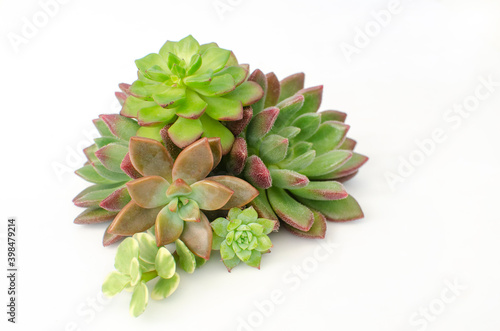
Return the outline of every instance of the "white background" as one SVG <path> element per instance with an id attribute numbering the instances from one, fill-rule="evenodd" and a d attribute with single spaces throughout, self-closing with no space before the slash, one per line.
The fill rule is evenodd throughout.
<path id="1" fill-rule="evenodd" d="M 499 156 L 500 58 L 500 5 L 498 1 L 404 0 L 387 25 L 380 28 L 372 13 L 387 9 L 390 1 L 259 0 L 139 1 L 94 1 L 68 0 L 44 23 L 42 6 L 35 0 L 0 0 L 1 126 L 1 266 L 6 268 L 5 221 L 10 215 L 18 217 L 19 290 L 18 325 L 5 323 L 6 277 L 0 281 L 1 323 L 9 330 L 140 330 L 159 329 L 180 331 L 197 330 L 500 330 L 500 289 Z M 192 275 L 182 274 L 178 292 L 163 302 L 151 301 L 145 313 L 136 320 L 128 316 L 129 293 L 122 293 L 105 304 L 96 303 L 103 278 L 112 268 L 116 247 L 104 248 L 100 245 L 104 226 L 77 226 L 71 222 L 80 211 L 70 201 L 87 183 L 71 173 L 84 161 L 81 149 L 87 145 L 87 132 L 94 132 L 91 120 L 101 114 L 120 110 L 113 96 L 119 82 L 133 82 L 135 75 L 134 60 L 159 49 L 165 40 L 179 40 L 190 33 L 201 42 L 217 41 L 221 47 L 232 49 L 240 60 L 266 72 L 273 71 L 281 78 L 299 71 L 306 72 L 306 86 L 325 85 L 322 109 L 338 109 L 349 113 L 350 136 L 358 141 L 357 151 L 371 157 L 358 176 L 345 186 L 361 204 L 367 217 L 347 224 L 329 224 L 325 241 L 335 248 L 327 254 L 320 242 L 297 238 L 284 231 L 272 236 L 274 249 L 263 258 L 261 271 L 240 265 L 230 275 L 216 258 Z M 446 136 L 423 158 L 416 141 L 428 140 L 437 129 Z M 268 301 L 275 292 L 283 296 L 266 317 L 254 305 Z M 35 17 L 42 26 L 30 35 L 23 36 L 23 27 Z M 466 103 L 475 107 L 462 116 L 451 113 L 454 106 Z M 364 44 L 355 39 L 365 27 L 373 29 Z M 487 97 L 481 79 L 496 81 Z M 306 269 L 302 279 L 292 275 L 294 265 Z M 399 169 L 401 163 L 411 157 L 415 169 Z M 358 50 L 347 57 L 342 50 L 348 43 Z M 26 39 L 15 47 L 9 40 L 14 34 Z M 387 174 L 402 177 L 391 187 Z M 214 5 L 226 4 L 226 12 L 219 12 Z M 478 88 L 482 99 L 473 106 Z M 449 291 L 450 284 L 458 282 L 460 288 Z"/>

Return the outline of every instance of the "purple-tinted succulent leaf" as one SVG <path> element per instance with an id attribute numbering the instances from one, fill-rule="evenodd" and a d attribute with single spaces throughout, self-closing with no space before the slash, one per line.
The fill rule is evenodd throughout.
<path id="1" fill-rule="evenodd" d="M 252 201 L 255 197 L 259 195 L 259 191 L 247 182 L 239 178 L 231 176 L 214 176 L 207 179 L 214 181 L 225 186 L 234 192 L 230 198 L 227 202 L 221 209 L 230 209 L 236 207 L 242 207 L 246 205 Z"/>
<path id="2" fill-rule="evenodd" d="M 243 170 L 245 166 L 246 161 L 248 154 L 247 145 L 246 140 L 238 136 L 235 140 L 231 150 L 227 157 L 226 164 L 226 168 L 228 172 L 235 175 L 239 175 Z"/>
<path id="3" fill-rule="evenodd" d="M 263 89 L 261 87 L 258 83 L 251 81 L 246 81 L 239 86 L 233 91 L 223 96 L 225 98 L 241 102 L 243 106 L 248 106 L 253 104 L 258 101 L 263 97 L 264 93 Z"/>
<path id="4" fill-rule="evenodd" d="M 243 108 L 243 115 L 242 119 L 235 121 L 230 121 L 226 123 L 226 127 L 230 130 L 235 137 L 239 135 L 247 126 L 251 120 L 253 115 L 252 107 L 248 106 Z"/>
<path id="5" fill-rule="evenodd" d="M 115 96 L 119 102 L 121 106 L 123 106 L 128 96 L 125 93 L 121 92 L 115 92 Z"/>
<path id="6" fill-rule="evenodd" d="M 319 113 L 321 116 L 321 122 L 323 123 L 327 121 L 332 121 L 345 122 L 345 120 L 347 116 L 347 114 L 343 112 L 332 110 L 325 110 L 327 111 L 322 111 Z"/>
<path id="7" fill-rule="evenodd" d="M 304 96 L 304 103 L 302 107 L 297 114 L 297 116 L 307 113 L 315 113 L 320 107 L 322 99 L 323 87 L 322 85 L 313 87 L 302 89 L 296 93 Z"/>
<path id="8" fill-rule="evenodd" d="M 259 195 L 252 200 L 249 204 L 252 207 L 257 211 L 260 218 L 272 220 L 276 221 L 274 231 L 278 231 L 280 223 L 277 216 L 273 210 L 268 200 L 266 190 L 259 190 Z"/>
<path id="9" fill-rule="evenodd" d="M 115 114 L 108 115 L 100 115 L 100 119 L 102 119 L 108 127 L 112 134 L 118 138 L 127 141 L 132 137 L 136 135 L 138 128 L 139 130 L 139 125 L 133 120 L 126 117 Z"/>
<path id="10" fill-rule="evenodd" d="M 114 137 L 113 135 L 106 124 L 105 124 L 103 120 L 99 118 L 93 120 L 93 123 L 96 128 L 101 136 L 104 137 Z"/>
<path id="11" fill-rule="evenodd" d="M 340 167 L 329 173 L 321 176 L 315 177 L 315 179 L 323 180 L 328 179 L 332 179 L 343 178 L 348 176 L 357 172 L 361 166 L 365 164 L 368 160 L 368 157 L 357 153 L 353 153 L 353 156 L 344 164 Z"/>
<path id="12" fill-rule="evenodd" d="M 292 96 L 304 88 L 305 77 L 304 73 L 296 73 L 285 78 L 280 82 L 281 90 L 279 101 L 280 102 Z"/>
<path id="13" fill-rule="evenodd" d="M 130 89 L 131 87 L 131 85 L 126 83 L 121 83 L 118 85 L 121 91 L 127 95 L 131 95 Z"/>
<path id="14" fill-rule="evenodd" d="M 213 158 L 213 167 L 212 169 L 216 167 L 220 162 L 222 158 L 222 152 L 221 139 L 218 137 L 209 137 L 208 140 L 211 150 Z"/>
<path id="15" fill-rule="evenodd" d="M 110 184 L 114 182 L 100 176 L 92 166 L 92 165 L 88 164 L 79 169 L 75 171 L 75 173 L 86 181 L 98 184 Z"/>
<path id="16" fill-rule="evenodd" d="M 346 198 L 348 194 L 342 184 L 335 181 L 311 181 L 308 185 L 302 188 L 294 189 L 290 189 L 290 191 L 293 195 L 308 199 L 315 200 L 322 200 L 326 201 L 331 200 L 337 200 Z"/>
<path id="17" fill-rule="evenodd" d="M 103 246 L 106 247 L 118 242 L 126 237 L 123 236 L 112 234 L 108 232 L 109 226 L 108 227 L 105 232 L 103 238 Z"/>
<path id="18" fill-rule="evenodd" d="M 174 197 L 185 196 L 191 193 L 192 191 L 191 187 L 182 179 L 179 178 L 174 181 L 173 182 L 168 188 L 166 192 L 166 195 L 171 198 Z"/>
<path id="19" fill-rule="evenodd" d="M 191 252 L 197 256 L 206 260 L 210 259 L 210 255 L 212 247 L 212 238 L 213 234 L 212 229 L 208 220 L 206 216 L 201 212 L 201 222 L 185 222 L 183 231 L 180 236 L 180 240 L 184 242 Z"/>
<path id="20" fill-rule="evenodd" d="M 101 148 L 95 152 L 95 156 L 97 157 L 104 167 L 111 171 L 117 172 L 121 172 L 121 168 L 120 166 L 125 156 L 128 152 L 127 147 L 117 143 L 112 143 Z"/>
<path id="21" fill-rule="evenodd" d="M 136 233 L 145 231 L 150 228 L 155 224 L 156 217 L 162 208 L 145 209 L 139 206 L 133 201 L 131 201 L 120 211 L 113 221 L 108 229 L 108 233 L 125 236 L 131 236 Z"/>
<path id="22" fill-rule="evenodd" d="M 91 164 L 97 173 L 101 176 L 113 182 L 120 182 L 128 181 L 129 177 L 120 170 L 119 172 L 112 171 L 103 166 L 101 162 L 100 161 L 96 161 L 91 163 Z"/>
<path id="23" fill-rule="evenodd" d="M 335 170 L 340 167 L 344 164 L 351 158 L 353 153 L 349 151 L 338 150 L 334 150 L 316 157 L 312 163 L 307 167 L 299 171 L 310 178 L 315 178 L 329 173 Z"/>
<path id="24" fill-rule="evenodd" d="M 174 163 L 172 170 L 172 176 L 173 180 L 181 178 L 190 185 L 204 178 L 210 173 L 213 168 L 213 156 L 209 142 L 207 138 L 202 138 L 185 148 L 178 156 Z"/>
<path id="25" fill-rule="evenodd" d="M 253 155 L 248 158 L 243 172 L 245 178 L 253 185 L 257 188 L 267 189 L 272 186 L 272 181 L 269 170 L 261 159 L 257 155 Z"/>
<path id="26" fill-rule="evenodd" d="M 285 169 L 270 169 L 270 173 L 272 180 L 273 186 L 285 189 L 289 189 L 305 187 L 310 183 L 308 177 L 297 172 L 291 170 Z"/>
<path id="27" fill-rule="evenodd" d="M 83 149 L 83 151 L 89 162 L 95 162 L 98 160 L 96 156 L 95 157 L 95 153 L 98 149 L 97 145 L 95 144 L 92 145 L 87 147 Z"/>
<path id="28" fill-rule="evenodd" d="M 189 222 L 200 222 L 201 217 L 200 215 L 201 213 L 198 205 L 195 201 L 191 200 L 189 200 L 187 204 L 179 208 L 178 213 L 179 217 L 183 220 Z"/>
<path id="29" fill-rule="evenodd" d="M 302 141 L 306 140 L 316 133 L 320 125 L 321 120 L 319 115 L 315 113 L 307 113 L 298 117 L 292 122 L 291 126 L 297 127 L 301 130 L 299 134 L 293 139 L 296 141 Z"/>
<path id="30" fill-rule="evenodd" d="M 266 94 L 268 88 L 267 83 L 267 79 L 263 72 L 261 70 L 257 69 L 256 70 L 252 72 L 252 73 L 248 79 L 248 81 L 252 81 L 257 83 L 262 89 Z M 261 112 L 264 108 L 265 98 L 261 98 L 259 101 L 255 102 L 252 106 L 254 115 L 256 115 Z"/>
<path id="31" fill-rule="evenodd" d="M 73 199 L 73 203 L 77 206 L 82 207 L 95 207 L 99 206 L 100 202 L 107 198 L 111 194 L 117 189 L 117 185 L 92 185 L 83 191 L 79 194 Z"/>
<path id="32" fill-rule="evenodd" d="M 276 120 L 274 125 L 274 129 L 277 130 L 289 125 L 293 119 L 297 117 L 296 113 L 300 110 L 304 103 L 304 99 L 305 99 L 303 95 L 295 95 L 291 97 L 284 100 L 279 103 L 276 107 L 280 109 L 279 113 L 280 115 Z"/>
<path id="33" fill-rule="evenodd" d="M 200 97 L 197 93 L 188 89 L 186 92 L 186 101 L 175 108 L 175 112 L 178 116 L 183 117 L 189 119 L 196 119 L 202 116 L 205 111 L 207 107 L 207 103 L 203 100 Z"/>
<path id="34" fill-rule="evenodd" d="M 160 176 L 164 178 L 170 183 L 172 180 L 172 173 L 173 161 L 170 155 L 164 146 L 158 141 L 151 139 L 139 137 L 134 137 L 130 139 L 129 149 L 129 153 L 132 164 L 137 171 L 144 176 Z"/>
<path id="35" fill-rule="evenodd" d="M 328 221 L 340 222 L 344 222 L 359 219 L 365 217 L 357 201 L 353 197 L 349 195 L 347 198 L 339 200 L 325 201 L 318 201 L 300 198 L 297 199 L 309 207 L 320 212 L 325 216 Z"/>
<path id="36" fill-rule="evenodd" d="M 314 135 L 307 140 L 312 143 L 313 143 L 313 147 L 316 151 L 317 155 L 320 155 L 330 151 L 338 148 L 343 142 L 349 129 L 349 126 L 343 123 L 335 121 L 327 121 L 322 124 Z"/>
<path id="37" fill-rule="evenodd" d="M 220 209 L 227 204 L 234 192 L 234 191 L 224 185 L 212 180 L 208 179 L 203 179 L 205 180 L 198 181 L 191 185 L 192 192 L 189 196 L 189 198 L 197 202 L 200 208 L 204 210 L 215 210 Z"/>
<path id="38" fill-rule="evenodd" d="M 124 187 L 116 190 L 103 200 L 100 202 L 99 206 L 104 209 L 110 211 L 118 212 L 126 206 L 131 200 L 131 198 L 126 187 Z"/>
<path id="39" fill-rule="evenodd" d="M 222 150 L 223 155 L 226 155 L 230 151 L 235 138 L 231 132 L 222 124 L 218 121 L 205 114 L 200 118 L 203 127 L 204 133 L 203 131 L 202 137 L 210 138 L 215 137 L 220 138 Z"/>
<path id="40" fill-rule="evenodd" d="M 347 176 L 334 179 L 337 181 L 343 183 L 351 179 L 357 175 L 359 171 L 357 171 Z"/>
<path id="41" fill-rule="evenodd" d="M 346 138 L 342 144 L 338 149 L 347 150 L 353 151 L 357 143 L 356 141 L 350 138 Z"/>
<path id="42" fill-rule="evenodd" d="M 120 165 L 120 169 L 132 179 L 136 179 L 142 177 L 142 176 L 134 167 L 131 161 L 129 153 L 127 153 L 124 158 Z"/>
<path id="43" fill-rule="evenodd" d="M 251 146 L 252 145 L 255 144 L 258 140 L 265 136 L 272 128 L 280 112 L 279 108 L 271 107 L 272 108 L 267 108 L 254 116 L 251 122 L 249 123 L 246 135 L 247 140 Z"/>
<path id="44" fill-rule="evenodd" d="M 171 243 L 178 239 L 183 231 L 185 223 L 179 216 L 177 212 L 173 212 L 169 210 L 168 206 L 165 206 L 157 215 L 155 226 L 155 233 L 157 246 L 160 247 Z"/>
<path id="45" fill-rule="evenodd" d="M 314 220 L 313 224 L 309 230 L 310 231 L 302 231 L 295 228 L 291 226 L 284 222 L 284 227 L 288 230 L 293 234 L 300 237 L 314 239 L 324 239 L 327 227 L 326 224 L 326 220 L 325 216 L 320 213 L 316 211 L 312 210 L 314 216 Z"/>
<path id="46" fill-rule="evenodd" d="M 201 137 L 203 131 L 203 127 L 202 122 L 198 119 L 186 119 L 182 117 L 179 117 L 172 126 L 168 129 L 168 133 L 170 138 L 178 147 L 183 148 L 191 144 Z"/>
<path id="47" fill-rule="evenodd" d="M 308 231 L 311 227 L 314 221 L 314 216 L 311 210 L 291 197 L 285 190 L 275 187 L 270 187 L 267 191 L 270 204 L 275 212 L 283 221 L 296 228 L 303 231 Z"/>
<path id="48" fill-rule="evenodd" d="M 278 163 L 283 160 L 286 156 L 288 151 L 289 141 L 288 139 L 281 136 L 275 134 L 271 134 L 266 136 L 262 141 L 260 147 L 260 152 L 261 158 L 265 164 L 274 164 Z"/>
<path id="49" fill-rule="evenodd" d="M 277 77 L 273 72 L 269 72 L 271 73 L 266 74 L 267 86 L 267 90 L 265 96 L 264 95 L 265 99 L 264 107 L 266 108 L 270 107 L 275 106 L 278 104 L 280 95 L 281 88 L 280 86 L 280 82 Z"/>
<path id="50" fill-rule="evenodd" d="M 126 146 L 126 144 L 124 144 L 124 141 L 120 139 L 113 136 L 111 137 L 99 137 L 94 139 L 97 149 L 99 149 L 109 144 L 114 143 L 122 144 L 122 145 Z"/>
<path id="51" fill-rule="evenodd" d="M 202 96 L 203 100 L 208 104 L 205 113 L 213 119 L 220 121 L 235 121 L 243 119 L 243 106 L 240 100 L 234 100 L 226 98 L 226 96 L 222 97 L 212 97 Z"/>
<path id="52" fill-rule="evenodd" d="M 74 223 L 77 224 L 92 224 L 101 223 L 113 220 L 117 214 L 116 212 L 110 212 L 101 208 L 97 207 L 94 207 L 86 209 L 75 218 Z"/>
<path id="53" fill-rule="evenodd" d="M 140 207 L 150 209 L 166 205 L 168 203 L 168 199 L 166 193 L 169 188 L 169 182 L 160 176 L 147 176 L 131 181 L 126 184 L 129 193 L 133 201 Z"/>
<path id="54" fill-rule="evenodd" d="M 172 126 L 168 124 L 163 127 L 160 131 L 160 135 L 165 146 L 168 152 L 174 160 L 175 159 L 176 159 L 178 155 L 183 150 L 177 146 L 170 138 L 168 134 L 168 129 Z"/>

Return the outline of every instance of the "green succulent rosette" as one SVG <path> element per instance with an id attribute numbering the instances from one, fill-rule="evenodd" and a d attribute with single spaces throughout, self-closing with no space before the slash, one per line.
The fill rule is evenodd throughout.
<path id="1" fill-rule="evenodd" d="M 138 78 L 132 85 L 120 84 L 122 91 L 116 94 L 123 106 L 121 115 L 137 119 L 141 127 L 138 132 L 139 136 L 147 137 L 161 141 L 160 129 L 167 127 L 169 137 L 179 148 L 184 148 L 201 137 L 220 137 L 224 155 L 229 151 L 234 140 L 234 136 L 223 123 L 243 119 L 243 108 L 257 102 L 263 95 L 262 88 L 254 82 L 248 80 L 248 65 L 239 65 L 233 53 L 212 43 L 200 45 L 191 35 L 177 42 L 167 41 L 158 53 L 152 53 L 136 61 L 138 72 Z"/>
<path id="2" fill-rule="evenodd" d="M 258 214 L 252 206 L 243 210 L 236 208 L 232 208 L 229 212 L 227 218 L 218 218 L 211 223 L 214 233 L 212 245 L 212 249 L 216 250 L 220 250 L 222 260 L 229 272 L 242 261 L 249 266 L 261 269 L 260 265 L 262 254 L 269 252 L 272 245 L 268 235 L 275 227 L 277 221 L 262 218 L 258 218 Z"/>
<path id="3" fill-rule="evenodd" d="M 288 77 L 280 82 L 273 73 L 265 75 L 259 70 L 255 70 L 249 80 L 257 82 L 263 89 L 265 93 L 264 97 L 252 106 L 251 115 L 230 127 L 239 135 L 225 161 L 228 171 L 233 174 L 242 176 L 259 190 L 260 194 L 251 204 L 263 218 L 280 219 L 288 230 L 297 235 L 310 238 L 323 238 L 326 230 L 326 221 L 348 221 L 363 217 L 363 212 L 354 198 L 347 193 L 342 183 L 355 175 L 368 158 L 353 151 L 356 141 L 346 137 L 349 126 L 344 123 L 347 114 L 337 111 L 330 110 L 318 112 L 321 103 L 323 87 L 319 86 L 304 89 L 304 74 L 296 74 Z"/>

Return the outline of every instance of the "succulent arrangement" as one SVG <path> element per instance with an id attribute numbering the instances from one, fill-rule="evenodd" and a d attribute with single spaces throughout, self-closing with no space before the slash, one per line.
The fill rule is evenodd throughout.
<path id="1" fill-rule="evenodd" d="M 115 270 L 106 277 L 102 288 L 104 295 L 113 296 L 124 290 L 131 291 L 130 314 L 136 317 L 144 312 L 150 298 L 160 300 L 171 295 L 180 285 L 179 269 L 191 274 L 210 259 L 212 251 L 220 251 L 220 259 L 229 271 L 241 263 L 260 269 L 262 256 L 272 248 L 270 234 L 279 230 L 281 225 L 292 234 L 306 238 L 324 238 L 328 221 L 341 222 L 363 218 L 363 212 L 355 199 L 347 193 L 342 183 L 355 176 L 368 158 L 353 151 L 357 142 L 346 137 L 349 127 L 345 122 L 346 113 L 332 110 L 319 111 L 323 86 L 304 88 L 305 74 L 298 73 L 279 81 L 274 73 L 265 74 L 257 69 L 250 74 L 249 65 L 239 64 L 234 54 L 214 43 L 200 44 L 191 35 L 177 42 L 167 41 L 159 51 L 137 60 L 138 79 L 131 84 L 121 84 L 116 96 L 122 107 L 120 114 L 101 115 L 94 123 L 100 135 L 84 152 L 88 160 L 76 173 L 91 184 L 74 198 L 74 204 L 85 209 L 74 221 L 78 224 L 109 223 L 103 238 L 104 247 L 120 242 L 115 259 Z M 147 284 L 156 279 L 151 292 Z"/>

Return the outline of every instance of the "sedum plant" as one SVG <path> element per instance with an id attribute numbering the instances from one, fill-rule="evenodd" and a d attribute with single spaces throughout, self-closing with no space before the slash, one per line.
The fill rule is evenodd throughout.
<path id="1" fill-rule="evenodd" d="M 241 175 L 260 190 L 260 194 L 251 204 L 263 217 L 282 220 L 286 228 L 296 235 L 313 238 L 323 238 L 326 230 L 326 221 L 348 221 L 363 217 L 362 211 L 355 199 L 346 192 L 341 182 L 352 178 L 368 158 L 353 151 L 356 142 L 346 137 L 349 126 L 344 123 L 347 114 L 337 111 L 329 111 L 317 112 L 321 103 L 323 87 L 319 86 L 304 89 L 304 74 L 296 74 L 288 77 L 280 82 L 273 73 L 265 75 L 257 69 L 249 78 L 261 86 L 265 93 L 264 97 L 252 106 L 252 117 L 247 126 L 236 140 L 226 161 L 228 171 L 236 175 Z M 237 132 L 248 123 L 244 122 L 239 127 L 235 126 Z"/>
<path id="2" fill-rule="evenodd" d="M 210 256 L 212 240 L 212 231 L 208 220 L 202 210 L 210 211 L 243 206 L 250 202 L 259 192 L 244 180 L 230 176 L 208 176 L 214 167 L 220 162 L 222 154 L 219 138 L 203 138 L 192 144 L 182 151 L 174 161 L 167 150 L 161 143 L 148 138 L 131 137 L 129 151 L 131 162 L 143 176 L 126 184 L 131 200 L 116 216 L 108 231 L 113 235 L 129 236 L 146 230 L 153 226 L 155 227 L 156 242 L 158 246 L 169 244 L 180 238 L 193 253 L 199 257 L 206 259 Z"/>
<path id="3" fill-rule="evenodd" d="M 122 91 L 116 95 L 123 104 L 121 115 L 137 119 L 142 127 L 137 135 L 161 140 L 159 130 L 168 125 L 168 136 L 179 148 L 184 148 L 201 137 L 220 137 L 224 155 L 228 152 L 234 140 L 233 134 L 220 122 L 241 120 L 243 116 L 243 107 L 250 105 L 261 99 L 263 92 L 261 87 L 253 81 L 247 81 L 248 65 L 239 65 L 233 53 L 212 43 L 200 45 L 191 35 L 177 42 L 167 41 L 158 53 L 152 53 L 136 61 L 138 72 L 138 78 L 132 85 L 120 84 Z"/>
<path id="4" fill-rule="evenodd" d="M 272 244 L 268 235 L 275 227 L 277 221 L 259 218 L 257 213 L 252 206 L 244 210 L 237 208 L 232 208 L 229 212 L 227 218 L 218 218 L 211 223 L 214 233 L 212 248 L 220 251 L 223 262 L 229 271 L 236 266 L 242 261 L 249 266 L 260 269 L 261 255 L 270 251 Z"/>

